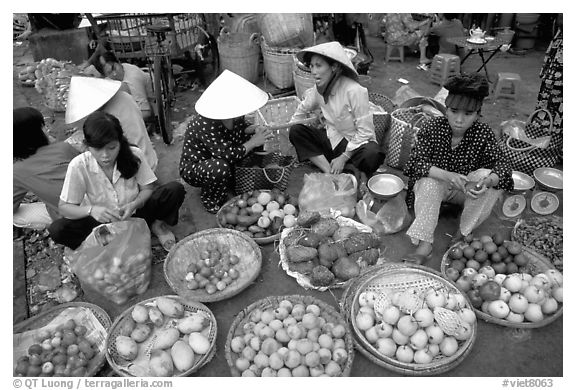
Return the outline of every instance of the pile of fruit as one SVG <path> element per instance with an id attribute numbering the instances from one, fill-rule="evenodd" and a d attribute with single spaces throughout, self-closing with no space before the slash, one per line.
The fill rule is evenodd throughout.
<path id="1" fill-rule="evenodd" d="M 549 258 L 550 262 L 560 271 L 563 272 L 563 233 L 562 218 L 557 218 L 537 217 L 521 222 L 515 230 L 515 240 Z"/>
<path id="2" fill-rule="evenodd" d="M 36 82 L 36 73 L 37 65 L 35 62 L 34 64 L 28 65 L 24 67 L 20 70 L 18 74 L 18 78 L 22 85 L 27 86 L 34 87 Z"/>
<path id="3" fill-rule="evenodd" d="M 315 211 L 304 211 L 297 217 L 297 225 L 283 237 L 281 249 L 281 259 L 288 270 L 308 277 L 311 285 L 315 287 L 323 287 L 332 286 L 340 282 L 344 282 L 359 275 L 362 269 L 377 263 L 380 253 L 380 239 L 376 234 L 361 231 L 354 225 L 340 224 L 338 220 L 332 217 L 324 217 Z M 282 254 L 286 253 L 284 260 Z"/>
<path id="4" fill-rule="evenodd" d="M 193 312 L 187 311 L 181 303 L 168 297 L 157 297 L 153 302 L 135 305 L 131 311 L 130 315 L 125 317 L 115 329 L 114 345 L 108 349 L 115 352 L 119 358 L 115 363 L 122 366 L 132 361 L 142 372 L 142 376 L 170 376 L 190 370 L 200 359 L 204 355 L 208 354 L 212 347 L 209 337 L 212 327 L 212 321 L 208 314 L 201 311 Z M 142 356 L 147 354 L 150 350 L 150 356 Z"/>
<path id="5" fill-rule="evenodd" d="M 256 190 L 245 193 L 232 200 L 222 207 L 218 214 L 218 222 L 220 227 L 228 228 L 243 232 L 250 237 L 257 238 L 265 238 L 278 234 L 285 227 L 291 227 L 295 225 L 298 212 L 297 203 L 297 199 L 293 199 L 276 188 L 270 191 Z"/>
<path id="6" fill-rule="evenodd" d="M 363 291 L 358 298 L 358 310 L 354 318 L 355 327 L 361 332 L 365 340 L 383 356 L 405 363 L 427 364 L 436 359 L 453 356 L 473 334 L 476 321 L 475 314 L 462 294 L 442 289 L 431 288 L 421 293 L 412 287 L 407 290 L 381 295 L 371 291 Z"/>
<path id="7" fill-rule="evenodd" d="M 457 245 L 450 249 L 444 262 L 447 267 L 443 272 L 462 292 L 466 293 L 474 308 L 495 318 L 517 323 L 528 322 L 536 323 L 553 314 L 560 309 L 563 300 L 562 273 L 554 269 L 550 269 L 543 272 L 538 272 L 530 262 L 529 253 L 523 252 L 521 243 L 513 241 L 503 241 L 501 236 L 497 233 L 491 237 L 486 235 L 479 238 L 467 237 L 465 244 Z"/>
<path id="8" fill-rule="evenodd" d="M 351 356 L 349 356 L 345 338 L 347 331 L 345 324 L 330 317 L 316 304 L 293 303 L 289 300 L 283 300 L 266 309 L 258 308 L 250 312 L 246 320 L 235 329 L 234 337 L 230 341 L 230 349 L 234 373 L 245 377 L 266 376 L 289 377 L 294 376 L 298 377 L 341 376 Z"/>
<path id="9" fill-rule="evenodd" d="M 14 375 L 31 377 L 48 376 L 72 376 L 79 377 L 86 376 L 88 367 L 99 352 L 97 345 L 85 337 L 88 329 L 83 325 L 77 324 L 73 318 L 51 330 L 41 330 L 37 336 L 38 343 L 31 345 L 28 349 L 28 355 L 20 357 L 17 361 Z"/>
<path id="10" fill-rule="evenodd" d="M 187 288 L 191 290 L 203 289 L 209 294 L 213 294 L 218 291 L 222 291 L 240 276 L 240 272 L 236 267 L 240 261 L 239 257 L 235 254 L 232 254 L 228 245 L 206 239 L 201 239 L 198 244 L 199 252 L 199 257 L 190 257 L 190 262 L 187 267 L 186 273 L 184 279 Z"/>
<path id="11" fill-rule="evenodd" d="M 48 58 L 40 61 L 37 66 L 35 71 L 36 81 L 35 88 L 44 97 L 44 105 L 57 111 L 65 111 L 66 107 L 70 82 L 73 75 L 79 74 L 77 67 L 71 61 L 59 61 L 52 58 Z"/>

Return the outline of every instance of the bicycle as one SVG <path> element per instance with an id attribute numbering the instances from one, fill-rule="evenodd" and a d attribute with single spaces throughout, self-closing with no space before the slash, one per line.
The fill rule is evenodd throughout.
<path id="1" fill-rule="evenodd" d="M 171 144 L 173 140 L 172 115 L 172 110 L 175 100 L 175 81 L 172 69 L 170 53 L 170 47 L 165 43 L 166 39 L 166 33 L 171 32 L 173 28 L 161 23 L 146 26 L 148 33 L 156 38 L 155 44 L 150 45 L 146 47 L 146 54 L 150 66 L 150 58 L 153 58 L 151 75 L 153 79 L 153 86 L 156 102 L 156 113 L 158 120 L 159 127 L 163 139 L 166 144 Z"/>

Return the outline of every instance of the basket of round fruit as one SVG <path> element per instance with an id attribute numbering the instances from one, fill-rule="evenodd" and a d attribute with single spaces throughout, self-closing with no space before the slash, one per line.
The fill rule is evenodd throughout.
<path id="1" fill-rule="evenodd" d="M 512 240 L 516 241 L 526 246 L 547 257 L 550 261 L 559 271 L 563 272 L 563 218 L 555 215 L 541 217 L 536 217 L 518 220 L 512 232 Z"/>
<path id="2" fill-rule="evenodd" d="M 233 376 L 269 376 L 286 377 L 349 376 L 354 356 L 353 344 L 350 330 L 339 312 L 323 301 L 310 296 L 291 295 L 289 296 L 271 296 L 255 302 L 239 312 L 229 330 L 225 346 L 225 356 Z"/>
<path id="3" fill-rule="evenodd" d="M 217 222 L 219 227 L 233 229 L 242 232 L 252 238 L 257 243 L 261 245 L 271 243 L 278 239 L 283 228 L 293 226 L 296 222 L 296 218 L 298 214 L 297 198 L 292 198 L 277 189 L 271 190 L 254 190 L 237 196 L 231 199 L 222 206 L 217 214 Z"/>
<path id="4" fill-rule="evenodd" d="M 185 299 L 200 302 L 214 302 L 229 298 L 237 294 L 249 286 L 257 277 L 260 271 L 262 263 L 262 257 L 260 249 L 253 239 L 238 231 L 224 228 L 213 228 L 204 230 L 189 236 L 178 242 L 170 251 L 164 262 L 164 272 L 165 278 L 170 287 L 180 296 Z"/>
<path id="5" fill-rule="evenodd" d="M 134 376 L 138 377 L 149 376 L 175 377 L 188 376 L 197 371 L 211 360 L 215 354 L 215 346 L 217 331 L 217 322 L 212 312 L 203 304 L 186 300 L 178 296 L 171 295 L 152 298 L 139 302 L 122 313 L 112 324 L 106 340 L 106 359 L 113 370 L 120 376 Z"/>
<path id="6" fill-rule="evenodd" d="M 384 264 L 364 273 L 347 288 L 341 299 L 341 311 L 351 325 L 356 348 L 371 361 L 385 368 L 398 373 L 411 376 L 436 375 L 449 371 L 462 362 L 470 352 L 477 336 L 477 324 L 475 315 L 470 302 L 465 295 L 444 279 L 440 273 L 429 268 L 416 265 Z"/>
<path id="7" fill-rule="evenodd" d="M 336 211 L 322 214 L 316 211 L 307 210 L 299 214 L 295 226 L 283 230 L 278 248 L 281 266 L 288 275 L 296 279 L 298 284 L 307 289 L 316 289 L 322 291 L 332 288 L 343 288 L 364 269 L 384 261 L 380 254 L 381 241 L 377 234 L 372 233 L 372 228 L 342 216 Z"/>
<path id="8" fill-rule="evenodd" d="M 105 339 L 112 322 L 106 312 L 98 306 L 89 303 L 79 302 L 72 302 L 63 304 L 47 310 L 18 324 L 13 326 L 14 338 L 14 376 L 81 376 L 95 376 L 106 361 L 105 354 Z"/>
<path id="9" fill-rule="evenodd" d="M 563 311 L 563 274 L 553 267 L 548 260 L 541 255 L 515 241 L 504 240 L 501 233 L 477 237 L 467 235 L 463 242 L 456 243 L 444 254 L 441 264 L 441 271 L 443 275 L 468 296 L 479 318 L 489 322 L 504 326 L 518 328 L 536 328 L 546 326 L 561 316 Z"/>

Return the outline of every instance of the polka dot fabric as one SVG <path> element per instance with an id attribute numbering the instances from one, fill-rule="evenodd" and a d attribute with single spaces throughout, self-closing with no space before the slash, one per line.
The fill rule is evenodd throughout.
<path id="1" fill-rule="evenodd" d="M 499 178 L 499 183 L 495 188 L 509 191 L 513 189 L 512 171 L 510 162 L 498 146 L 494 133 L 487 124 L 477 121 L 466 131 L 463 138 L 456 147 L 452 149 L 452 131 L 446 117 L 438 117 L 427 121 L 422 127 L 418 134 L 416 142 L 404 172 L 409 178 L 408 184 L 411 192 L 414 185 L 417 180 L 428 175 L 430 168 L 434 166 L 449 171 L 467 175 L 471 172 L 481 168 L 491 169 Z M 413 193 L 412 195 L 410 200 L 413 201 Z"/>
<path id="2" fill-rule="evenodd" d="M 246 151 L 243 144 L 249 139 L 249 135 L 245 134 L 244 129 L 249 125 L 242 119 L 235 121 L 233 129 L 229 130 L 218 120 L 213 120 L 197 115 L 190 121 L 185 134 L 179 169 L 180 175 L 189 185 L 201 188 L 201 201 L 208 212 L 216 213 L 221 205 L 227 200 L 228 191 L 233 181 L 233 166 L 244 157 Z"/>

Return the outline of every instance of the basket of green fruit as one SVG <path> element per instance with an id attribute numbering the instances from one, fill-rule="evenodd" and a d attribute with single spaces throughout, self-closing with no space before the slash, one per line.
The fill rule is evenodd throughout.
<path id="1" fill-rule="evenodd" d="M 103 309 L 93 304 L 82 302 L 71 302 L 49 309 L 14 326 L 14 376 L 95 376 L 105 363 L 105 341 L 108 331 L 111 326 L 111 320 Z"/>
<path id="2" fill-rule="evenodd" d="M 467 236 L 464 241 L 456 243 L 447 250 L 442 259 L 441 274 L 468 296 L 479 318 L 502 326 L 518 328 L 538 328 L 548 325 L 560 317 L 563 311 L 563 275 L 545 258 L 534 250 L 514 241 L 506 241 L 499 232 L 491 236 L 485 235 L 479 237 Z"/>
<path id="3" fill-rule="evenodd" d="M 137 377 L 152 376 L 174 377 L 189 376 L 205 365 L 214 357 L 216 349 L 217 322 L 212 312 L 203 304 L 187 300 L 177 296 L 172 295 L 151 298 L 140 302 L 124 311 L 112 324 L 106 340 L 106 359 L 115 373 L 121 376 L 133 376 Z"/>
<path id="4" fill-rule="evenodd" d="M 170 251 L 164 262 L 164 272 L 165 278 L 170 287 L 180 296 L 188 300 L 200 302 L 214 302 L 229 298 L 237 294 L 249 286 L 257 277 L 260 271 L 262 263 L 262 255 L 259 247 L 250 237 L 239 231 L 223 228 L 205 229 L 189 236 L 178 242 Z"/>
<path id="5" fill-rule="evenodd" d="M 288 296 L 271 296 L 255 302 L 239 312 L 229 330 L 225 346 L 225 356 L 233 376 L 253 377 L 260 376 L 275 376 L 279 377 L 306 376 L 349 376 L 354 358 L 353 344 L 350 330 L 340 313 L 328 304 L 311 296 L 292 295 Z"/>
<path id="6" fill-rule="evenodd" d="M 271 243 L 278 239 L 282 230 L 295 224 L 298 213 L 297 199 L 293 199 L 276 188 L 272 190 L 256 190 L 244 193 L 231 199 L 222 206 L 217 214 L 217 222 L 219 227 L 233 229 L 241 232 L 254 239 L 255 242 L 261 245 Z"/>
<path id="7" fill-rule="evenodd" d="M 476 317 L 467 298 L 437 272 L 429 268 L 415 265 L 385 264 L 365 272 L 345 290 L 340 303 L 341 311 L 352 328 L 356 348 L 370 360 L 380 366 L 401 374 L 412 376 L 435 375 L 445 373 L 460 364 L 470 352 L 477 336 L 477 326 Z"/>

